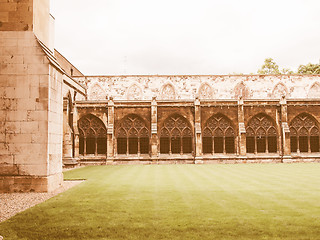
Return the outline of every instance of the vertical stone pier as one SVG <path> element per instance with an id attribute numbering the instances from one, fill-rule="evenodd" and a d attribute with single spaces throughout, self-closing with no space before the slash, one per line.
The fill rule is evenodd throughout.
<path id="1" fill-rule="evenodd" d="M 281 110 L 280 115 L 281 121 L 282 139 L 282 155 L 283 157 L 287 157 L 290 156 L 291 152 L 290 145 L 290 131 L 288 123 L 287 108 L 287 102 L 285 96 L 283 96 L 280 101 Z"/>
<path id="2" fill-rule="evenodd" d="M 238 129 L 239 133 L 238 138 L 238 145 L 239 147 L 238 152 L 239 156 L 246 156 L 246 132 L 244 120 L 244 105 L 242 96 L 241 96 L 238 101 Z"/>
<path id="3" fill-rule="evenodd" d="M 152 98 L 151 107 L 151 158 L 153 159 L 157 159 L 158 155 L 158 141 L 157 122 L 157 102 L 155 97 Z"/>
<path id="4" fill-rule="evenodd" d="M 43 192 L 52 191 L 62 184 L 62 148 L 63 126 L 63 101 L 62 96 L 63 72 L 55 60 L 53 53 L 53 19 L 49 12 L 49 0 L 31 0 L 27 1 L 0 1 L 1 22 L 0 27 L 0 157 L 0 192 L 26 192 L 30 191 Z"/>
<path id="5" fill-rule="evenodd" d="M 114 159 L 115 148 L 114 139 L 114 102 L 112 97 L 110 97 L 108 102 L 108 106 L 107 133 L 107 159 L 106 164 L 112 164 Z"/>
<path id="6" fill-rule="evenodd" d="M 200 101 L 198 97 L 195 100 L 194 104 L 195 110 L 195 164 L 199 164 L 203 163 L 202 156 L 202 143 L 201 124 L 201 110 Z"/>

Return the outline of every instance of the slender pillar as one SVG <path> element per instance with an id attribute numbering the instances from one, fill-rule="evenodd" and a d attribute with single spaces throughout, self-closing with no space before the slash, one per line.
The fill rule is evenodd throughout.
<path id="1" fill-rule="evenodd" d="M 70 160 L 72 157 L 72 136 L 73 132 L 69 124 L 69 116 L 70 116 L 69 112 L 73 110 L 70 109 L 69 99 L 68 98 L 64 98 L 63 101 L 63 163 L 65 163 L 65 160 Z"/>
<path id="2" fill-rule="evenodd" d="M 241 156 L 245 156 L 246 154 L 246 131 L 244 121 L 244 104 L 242 96 L 241 95 L 238 101 L 238 133 L 239 131 L 238 143 L 239 155 Z"/>
<path id="3" fill-rule="evenodd" d="M 74 137 L 74 160 L 77 161 L 79 160 L 79 134 L 77 122 L 78 122 L 78 115 L 77 106 L 75 103 L 73 106 L 73 121 Z"/>
<path id="4" fill-rule="evenodd" d="M 202 156 L 202 142 L 201 123 L 201 108 L 200 101 L 198 97 L 197 96 L 194 103 L 195 107 L 195 164 L 199 164 L 203 163 Z"/>
<path id="5" fill-rule="evenodd" d="M 108 117 L 107 136 L 107 159 L 106 164 L 112 164 L 114 159 L 114 102 L 112 97 L 110 97 L 108 103 Z"/>
<path id="6" fill-rule="evenodd" d="M 281 118 L 282 142 L 282 155 L 285 156 L 289 156 L 291 152 L 290 147 L 290 132 L 288 124 L 287 111 L 287 102 L 285 97 L 284 95 L 280 101 L 281 111 Z"/>
<path id="7" fill-rule="evenodd" d="M 158 157 L 158 142 L 157 123 L 157 102 L 155 97 L 152 98 L 151 109 L 151 157 L 152 159 L 156 159 Z M 160 146 L 159 147 L 160 150 Z M 159 144 L 160 145 L 160 142 Z"/>

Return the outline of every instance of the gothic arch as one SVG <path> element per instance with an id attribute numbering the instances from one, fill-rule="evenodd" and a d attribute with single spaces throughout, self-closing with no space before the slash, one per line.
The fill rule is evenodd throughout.
<path id="1" fill-rule="evenodd" d="M 160 98 L 164 100 L 174 100 L 176 97 L 176 92 L 174 87 L 171 83 L 167 83 L 163 85 L 160 92 Z"/>
<path id="2" fill-rule="evenodd" d="M 127 99 L 130 100 L 141 100 L 142 98 L 142 92 L 141 87 L 136 83 L 134 83 L 128 88 L 127 93 Z"/>
<path id="3" fill-rule="evenodd" d="M 244 99 L 248 99 L 250 94 L 250 92 L 248 88 L 244 83 L 242 80 L 241 82 L 236 85 L 234 89 L 234 92 L 235 96 L 234 94 L 235 99 L 239 99 L 237 98 L 242 97 Z"/>
<path id="4" fill-rule="evenodd" d="M 213 97 L 213 90 L 211 86 L 206 82 L 204 84 L 203 82 L 199 88 L 198 95 L 200 99 L 212 99 Z"/>
<path id="5" fill-rule="evenodd" d="M 248 123 L 246 130 L 246 135 L 247 153 L 276 153 L 278 149 L 277 144 L 277 132 L 276 125 L 272 118 L 264 113 L 260 113 L 252 117 Z"/>
<path id="6" fill-rule="evenodd" d="M 229 118 L 222 114 L 218 113 L 209 118 L 205 124 L 203 130 L 202 138 L 203 148 L 203 153 L 235 153 L 235 138 L 236 134 L 232 123 Z"/>
<path id="7" fill-rule="evenodd" d="M 171 153 L 176 154 L 187 154 L 193 152 L 193 147 L 192 143 L 193 137 L 193 132 L 190 123 L 185 118 L 177 114 L 175 114 L 168 117 L 164 122 L 161 128 L 159 133 L 160 137 L 160 153 L 171 154 Z"/>
<path id="8" fill-rule="evenodd" d="M 290 134 L 291 152 L 319 152 L 319 145 L 320 147 L 319 141 L 320 137 L 319 124 L 317 120 L 311 115 L 306 113 L 302 113 L 297 116 L 291 121 L 290 126 Z"/>
<path id="9" fill-rule="evenodd" d="M 281 82 L 277 83 L 273 89 L 272 93 L 272 97 L 276 99 L 281 99 L 283 95 L 284 96 L 287 97 L 288 93 L 287 87 Z"/>
<path id="10" fill-rule="evenodd" d="M 89 100 L 104 100 L 106 99 L 106 95 L 107 95 L 105 91 L 103 89 L 98 82 L 96 82 L 92 84 L 89 89 Z"/>
<path id="11" fill-rule="evenodd" d="M 101 154 L 106 154 L 107 150 L 106 145 L 107 147 L 107 140 L 106 142 L 107 135 L 107 131 L 105 126 L 103 122 L 97 117 L 91 114 L 89 114 L 84 116 L 78 121 L 79 137 L 79 153 L 82 155 L 92 154 L 96 155 Z"/>
<path id="12" fill-rule="evenodd" d="M 320 84 L 317 82 L 315 82 L 310 88 L 308 94 L 308 98 L 320 98 Z"/>
<path id="13" fill-rule="evenodd" d="M 140 116 L 133 114 L 129 114 L 122 119 L 117 127 L 116 131 L 117 145 L 117 154 L 149 154 L 149 139 L 150 135 L 149 130 L 144 120 Z"/>

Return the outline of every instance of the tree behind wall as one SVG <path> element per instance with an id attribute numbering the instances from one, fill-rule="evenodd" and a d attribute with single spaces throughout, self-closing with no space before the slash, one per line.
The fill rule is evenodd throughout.
<path id="1" fill-rule="evenodd" d="M 320 74 L 320 64 L 315 64 L 309 63 L 305 65 L 300 65 L 297 72 L 299 74 Z"/>
<path id="2" fill-rule="evenodd" d="M 279 67 L 272 58 L 266 58 L 263 65 L 261 67 L 257 72 L 259 74 L 267 75 L 270 74 L 320 74 L 320 62 L 319 64 L 315 64 L 309 63 L 305 65 L 300 65 L 296 73 L 287 68 L 282 68 L 284 69 L 279 70 Z"/>

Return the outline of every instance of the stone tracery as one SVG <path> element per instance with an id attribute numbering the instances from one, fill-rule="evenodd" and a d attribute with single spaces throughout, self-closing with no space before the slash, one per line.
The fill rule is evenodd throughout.
<path id="1" fill-rule="evenodd" d="M 89 154 L 105 154 L 107 150 L 106 147 L 106 139 L 107 133 L 106 128 L 101 120 L 95 116 L 91 114 L 90 114 L 83 117 L 78 121 L 79 135 L 80 144 L 79 149 L 80 154 L 84 155 Z"/>
<path id="2" fill-rule="evenodd" d="M 320 131 L 317 122 L 308 114 L 304 113 L 295 117 L 292 121 L 290 125 L 290 136 L 291 148 L 291 152 L 319 152 L 319 145 L 320 147 L 319 141 Z"/>
<path id="3" fill-rule="evenodd" d="M 176 154 L 191 153 L 192 151 L 192 140 L 193 134 L 190 126 L 186 119 L 179 115 L 174 115 L 166 119 L 160 131 L 160 153 L 172 153 Z"/>
<path id="4" fill-rule="evenodd" d="M 106 97 L 106 93 L 98 83 L 97 82 L 90 87 L 90 92 L 89 97 L 90 95 L 90 100 L 104 100 Z"/>
<path id="5" fill-rule="evenodd" d="M 161 93 L 161 99 L 168 100 L 174 100 L 176 98 L 175 94 L 175 90 L 172 84 L 168 83 L 169 84 L 165 84 L 162 88 Z"/>
<path id="6" fill-rule="evenodd" d="M 127 94 L 127 99 L 130 100 L 137 100 L 142 99 L 142 91 L 140 87 L 136 84 L 131 85 L 128 89 Z"/>
<path id="7" fill-rule="evenodd" d="M 244 83 L 242 80 L 241 82 L 236 85 L 234 89 L 234 98 L 237 99 L 241 97 L 242 99 L 246 99 L 249 98 L 249 92 L 248 88 Z"/>
<path id="8" fill-rule="evenodd" d="M 283 83 L 279 82 L 274 88 L 272 92 L 272 97 L 277 99 L 281 99 L 283 96 L 287 97 L 288 93 L 288 91 L 286 87 Z"/>
<path id="9" fill-rule="evenodd" d="M 232 126 L 231 122 L 228 118 L 221 114 L 216 114 L 207 121 L 203 130 L 203 153 L 234 153 L 235 149 L 235 132 Z"/>
<path id="10" fill-rule="evenodd" d="M 247 153 L 272 153 L 277 152 L 277 132 L 273 122 L 270 117 L 264 114 L 258 114 L 251 119 L 248 124 L 246 128 L 247 144 Z"/>
<path id="11" fill-rule="evenodd" d="M 213 97 L 213 91 L 211 86 L 207 83 L 204 83 L 200 86 L 199 91 L 199 98 L 202 99 L 212 99 Z"/>
<path id="12" fill-rule="evenodd" d="M 117 145 L 117 154 L 149 154 L 149 131 L 145 123 L 139 116 L 135 115 L 128 115 L 121 121 L 116 131 Z"/>
<path id="13" fill-rule="evenodd" d="M 320 98 L 320 84 L 317 82 L 315 82 L 311 87 L 309 91 L 308 96 L 310 98 Z"/>

